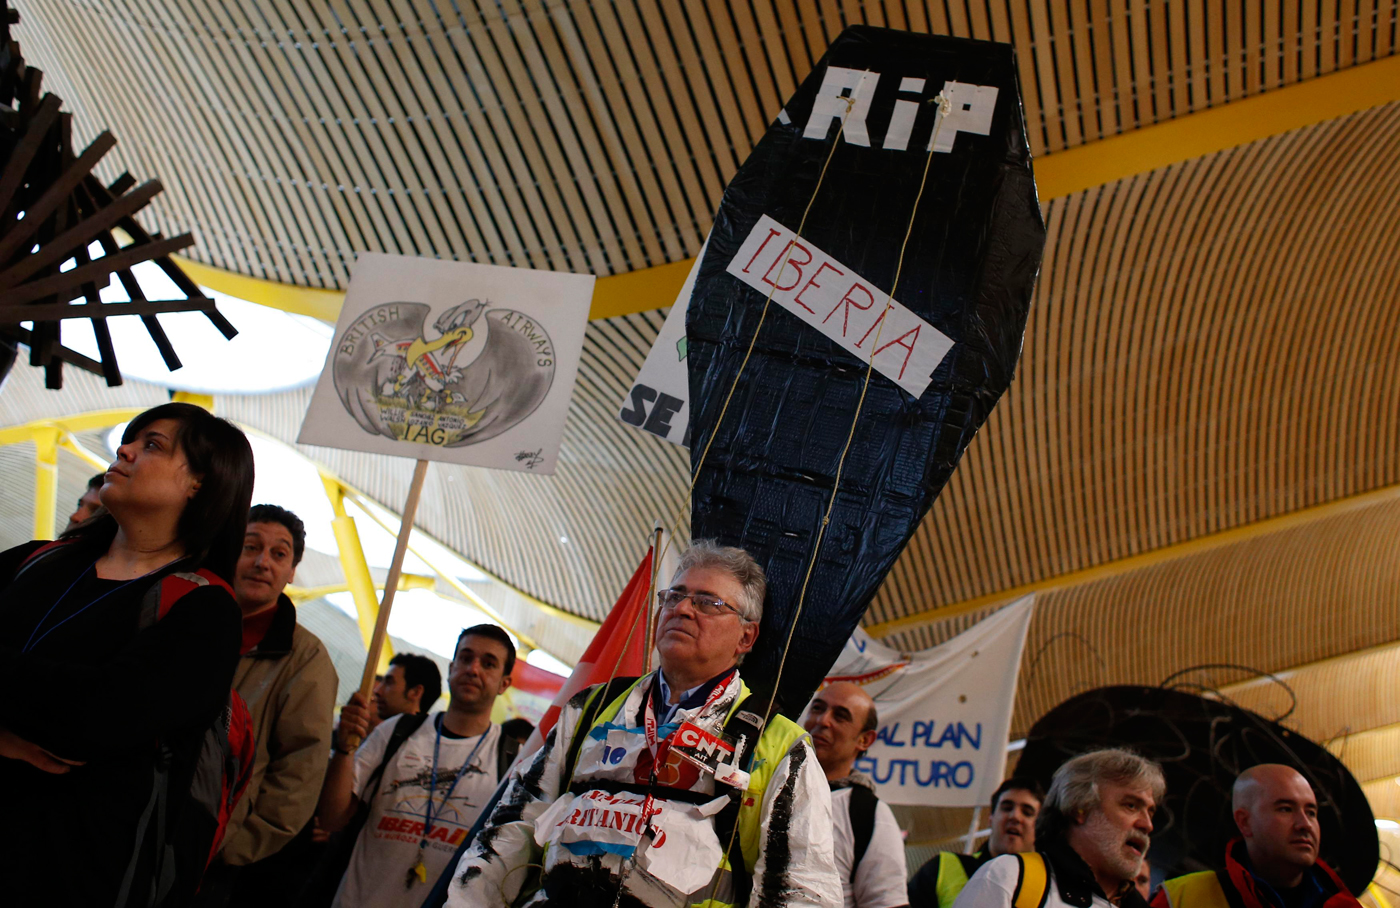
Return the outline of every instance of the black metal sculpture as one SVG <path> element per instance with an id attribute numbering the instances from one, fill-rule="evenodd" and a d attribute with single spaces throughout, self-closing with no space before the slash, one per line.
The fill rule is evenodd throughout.
<path id="1" fill-rule="evenodd" d="M 1379 857 L 1379 843 L 1369 802 L 1353 776 L 1339 760 L 1320 745 L 1272 721 L 1227 702 L 1161 687 L 1114 686 L 1095 689 L 1063 702 L 1040 719 L 1031 730 L 1015 772 L 1049 783 L 1055 769 L 1071 756 L 1103 747 L 1126 747 L 1160 762 L 1167 780 L 1167 796 L 1158 808 L 1149 856 L 1157 878 L 1222 867 L 1226 843 L 1238 834 L 1232 817 L 1231 791 L 1235 777 L 1245 768 L 1266 762 L 1292 765 L 1309 780 L 1318 798 L 1322 855 L 1355 893 L 1361 893 L 1372 880 Z"/>
<path id="2" fill-rule="evenodd" d="M 0 20 L 0 379 L 14 362 L 18 343 L 28 347 L 30 365 L 45 368 L 46 388 L 62 388 L 62 367 L 66 363 L 103 376 L 110 387 L 123 383 L 105 318 L 118 315 L 139 316 L 170 370 L 179 369 L 182 363 L 156 317 L 158 313 L 202 310 L 227 339 L 238 332 L 170 258 L 170 254 L 195 243 L 190 233 L 167 239 L 143 230 L 134 215 L 163 189 L 156 179 L 136 187 L 136 179 L 124 173 L 108 186 L 97 179 L 93 169 L 117 140 L 104 130 L 81 154 L 75 154 L 71 139 L 71 115 L 62 112 L 59 97 L 41 92 L 42 72 L 25 64 L 9 28 L 20 20 L 5 2 Z M 184 294 L 183 299 L 147 300 L 130 269 L 145 261 L 154 261 Z M 94 360 L 61 344 L 59 322 L 74 318 L 91 319 L 100 359 Z M 131 301 L 103 304 L 98 293 L 116 275 Z M 88 249 L 96 242 L 103 254 L 92 257 Z"/>

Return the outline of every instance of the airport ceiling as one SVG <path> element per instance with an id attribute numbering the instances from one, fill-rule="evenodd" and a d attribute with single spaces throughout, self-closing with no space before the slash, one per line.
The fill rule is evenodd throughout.
<path id="1" fill-rule="evenodd" d="M 907 651 L 934 644 L 1019 592 L 1040 591 L 1023 667 L 1015 730 L 1076 691 L 1103 683 L 1157 683 L 1183 668 L 1211 663 L 1315 677 L 1288 721 L 1320 738 L 1353 735 L 1344 755 L 1362 781 L 1381 787 L 1400 774 L 1392 645 L 1400 633 L 1400 103 L 1395 102 L 1397 0 L 1313 4 L 1276 0 L 993 0 L 982 2 L 423 0 L 36 0 L 21 3 L 16 38 L 73 112 L 80 142 L 109 127 L 120 139 L 112 168 L 164 181 L 149 227 L 196 234 L 196 261 L 278 284 L 343 290 L 355 251 L 366 249 L 611 275 L 678 263 L 697 251 L 727 180 L 843 25 L 862 23 L 1013 42 L 1017 50 L 1029 138 L 1042 165 L 1115 137 L 1292 92 L 1354 69 L 1388 82 L 1391 102 L 1289 128 L 1142 172 L 1127 171 L 1043 201 L 1049 239 L 1018 375 L 871 607 L 866 625 Z M 656 297 L 590 323 L 557 475 L 547 479 L 446 467 L 432 471 L 419 526 L 519 589 L 577 615 L 599 619 L 637 564 L 654 520 L 672 521 L 687 497 L 686 452 L 619 424 L 615 414 L 672 301 Z M 220 411 L 290 443 L 310 392 L 219 397 Z M 79 375 L 65 391 L 9 395 L 7 422 L 120 404 Z M 410 465 L 348 453 L 327 464 L 388 507 L 404 499 Z M 1207 687 L 1243 683 L 1243 672 L 1215 669 L 1187 677 Z M 163 394 L 132 384 L 121 404 Z"/>

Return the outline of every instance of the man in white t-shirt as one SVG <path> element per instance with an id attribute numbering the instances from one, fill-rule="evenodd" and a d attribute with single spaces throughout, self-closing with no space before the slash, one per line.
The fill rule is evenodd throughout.
<path id="1" fill-rule="evenodd" d="M 834 682 L 818 692 L 810 705 L 803 725 L 811 735 L 816 755 L 831 787 L 835 862 L 842 882 L 845 908 L 896 908 L 907 905 L 904 839 L 890 808 L 876 797 L 872 780 L 853 769 L 855 761 L 875 742 L 879 720 L 873 700 L 861 687 L 850 682 Z"/>
<path id="2" fill-rule="evenodd" d="M 349 735 L 364 736 L 368 727 L 368 705 L 357 693 L 342 711 L 336 746 L 318 811 L 322 824 L 334 831 L 349 821 L 362 799 L 370 809 L 332 908 L 418 908 L 495 791 L 507 747 L 499 726 L 490 723 L 490 713 L 496 697 L 509 686 L 516 653 L 508 635 L 495 625 L 479 625 L 462 631 L 448 674 L 449 705 L 446 711 L 428 716 L 406 737 L 394 734 L 398 724 L 418 718 L 401 715 L 382 722 L 353 753 L 346 747 Z M 386 750 L 401 740 L 397 750 L 385 761 Z"/>

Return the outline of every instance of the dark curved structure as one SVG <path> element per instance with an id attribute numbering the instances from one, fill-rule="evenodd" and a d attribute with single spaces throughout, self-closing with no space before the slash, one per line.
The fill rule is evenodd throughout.
<path id="1" fill-rule="evenodd" d="M 1344 765 L 1322 746 L 1270 720 L 1226 702 L 1160 687 L 1117 686 L 1094 689 L 1062 703 L 1035 723 L 1015 771 L 1034 777 L 1048 787 L 1052 774 L 1068 757 L 1102 747 L 1126 747 L 1160 762 L 1167 780 L 1167 797 L 1158 810 L 1149 856 L 1157 879 L 1200 870 L 1220 870 L 1226 843 L 1237 835 L 1230 808 L 1232 783 L 1240 771 L 1263 762 L 1293 765 L 1308 779 L 1317 795 L 1321 828 L 1321 856 L 1336 870 L 1353 893 L 1361 893 L 1372 880 L 1379 858 L 1379 843 L 1370 806 L 1358 783 Z"/>

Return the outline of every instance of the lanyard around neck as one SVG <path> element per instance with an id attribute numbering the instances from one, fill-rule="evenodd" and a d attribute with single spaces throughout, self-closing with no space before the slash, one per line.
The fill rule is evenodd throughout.
<path id="1" fill-rule="evenodd" d="M 655 693 L 650 689 L 646 696 L 643 716 L 644 732 L 648 748 L 652 754 L 654 768 L 660 761 L 660 753 L 664 753 L 665 748 L 658 749 L 658 724 L 655 716 L 654 701 L 655 697 L 660 695 L 660 671 L 653 686 Z M 729 685 L 727 678 L 716 685 L 696 715 L 703 713 L 719 699 L 723 696 Z"/>
<path id="2" fill-rule="evenodd" d="M 145 579 L 163 568 L 158 568 L 144 575 L 127 581 L 90 601 L 40 634 L 40 629 L 83 578 L 91 571 L 96 580 L 95 568 L 96 560 L 88 568 L 81 572 L 65 591 L 58 597 L 36 624 L 21 651 L 22 655 L 28 653 L 48 636 L 60 627 L 90 609 L 109 596 L 124 589 L 132 584 Z"/>
<path id="3" fill-rule="evenodd" d="M 433 824 L 433 797 L 436 790 L 439 748 L 442 737 L 442 714 L 439 714 L 434 724 L 436 731 L 429 791 L 425 811 L 424 828 L 420 842 L 420 849 L 426 846 Z M 490 731 L 489 724 L 487 730 L 482 733 L 449 787 L 442 801 L 442 808 L 445 808 L 455 790 L 457 783 L 463 778 Z M 441 807 L 437 813 L 441 815 Z"/>

